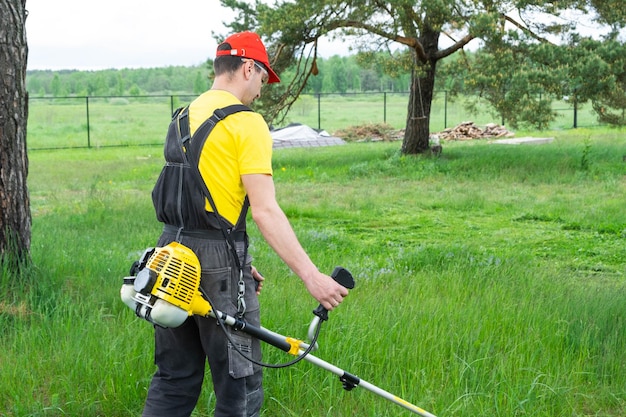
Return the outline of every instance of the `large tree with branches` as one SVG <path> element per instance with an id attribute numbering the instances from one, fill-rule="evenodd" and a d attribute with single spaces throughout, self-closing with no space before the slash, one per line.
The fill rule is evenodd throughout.
<path id="1" fill-rule="evenodd" d="M 11 265 L 29 257 L 31 230 L 31 217 L 27 184 L 28 162 L 26 148 L 26 131 L 28 111 L 28 100 L 25 83 L 27 56 L 27 45 L 25 29 L 25 22 L 27 14 L 25 7 L 25 0 L 0 0 L 0 263 L 10 261 Z"/>
<path id="2" fill-rule="evenodd" d="M 572 12 L 588 16 L 594 21 L 615 29 L 624 26 L 623 0 L 565 0 L 557 2 L 550 0 L 394 0 L 387 1 L 369 0 L 279 0 L 270 5 L 263 1 L 221 0 L 222 5 L 237 11 L 237 18 L 225 23 L 233 31 L 256 30 L 268 39 L 273 62 L 279 72 L 287 68 L 296 68 L 296 75 L 289 85 L 278 86 L 270 91 L 265 101 L 266 118 L 279 121 L 296 99 L 310 76 L 318 71 L 315 64 L 319 40 L 324 37 L 339 38 L 352 43 L 357 51 L 396 51 L 391 56 L 392 66 L 409 68 L 412 74 L 405 133 L 402 148 L 403 154 L 416 154 L 429 150 L 429 126 L 431 105 L 434 91 L 437 62 L 455 53 L 461 51 L 473 40 L 480 40 L 487 50 L 512 52 L 491 55 L 490 67 L 497 73 L 498 66 L 513 71 L 518 59 L 526 53 L 528 45 L 558 44 L 560 40 L 574 39 L 577 27 L 574 22 L 562 17 Z M 523 100 L 518 103 L 537 107 L 528 93 L 532 88 L 551 80 L 541 76 L 533 77 L 535 85 L 517 85 L 526 89 Z M 551 70 L 549 63 L 539 61 L 539 65 L 528 64 L 527 68 L 542 69 L 544 75 Z M 408 53 L 398 53 L 398 46 L 402 49 Z"/>

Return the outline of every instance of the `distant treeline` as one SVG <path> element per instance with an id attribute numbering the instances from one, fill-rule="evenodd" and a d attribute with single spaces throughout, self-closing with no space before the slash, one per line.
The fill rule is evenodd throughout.
<path id="1" fill-rule="evenodd" d="M 186 93 L 198 94 L 209 88 L 212 69 L 212 60 L 198 66 L 173 66 L 158 68 L 114 69 L 90 71 L 68 70 L 32 70 L 27 72 L 27 90 L 32 97 L 50 96 L 54 97 L 75 96 L 130 96 L 157 94 Z M 317 76 L 311 76 L 304 93 L 333 93 L 387 91 L 408 91 L 410 83 L 410 72 L 400 73 L 394 77 L 384 74 L 381 68 L 367 68 L 360 64 L 356 56 L 334 56 L 328 59 L 318 58 L 316 64 L 319 72 Z M 288 71 L 280 76 L 285 82 L 291 76 Z"/>
<path id="2" fill-rule="evenodd" d="M 161 68 L 113 69 L 90 71 L 68 70 L 37 70 L 27 71 L 27 89 L 30 96 L 50 96 L 54 97 L 75 96 L 118 96 L 156 94 L 176 92 L 197 93 L 206 90 L 209 84 L 208 77 L 208 69 L 201 66 L 188 67 L 178 66 L 172 66 Z"/>

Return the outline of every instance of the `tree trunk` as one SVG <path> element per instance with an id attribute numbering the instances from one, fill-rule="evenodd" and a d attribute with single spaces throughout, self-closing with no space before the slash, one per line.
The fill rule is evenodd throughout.
<path id="1" fill-rule="evenodd" d="M 31 217 L 29 197 L 27 185 L 28 163 L 26 147 L 26 131 L 28 112 L 28 98 L 26 90 L 27 43 L 25 28 L 25 22 L 27 14 L 25 7 L 26 0 L 0 0 L 0 261 L 9 260 L 13 262 L 29 258 L 31 234 Z"/>
<path id="2" fill-rule="evenodd" d="M 420 40 L 426 54 L 427 59 L 420 59 L 416 51 L 413 52 L 414 63 L 412 68 L 411 79 L 411 86 L 408 106 L 406 126 L 402 147 L 402 154 L 416 154 L 423 153 L 429 150 L 429 130 L 430 114 L 434 89 L 435 78 L 436 60 L 430 58 L 436 53 L 438 45 L 439 32 L 433 31 L 425 31 Z"/>

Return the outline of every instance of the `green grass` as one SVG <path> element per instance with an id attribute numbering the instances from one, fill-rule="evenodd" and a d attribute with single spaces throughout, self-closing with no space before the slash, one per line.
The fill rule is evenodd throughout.
<path id="1" fill-rule="evenodd" d="M 321 128 L 331 132 L 351 126 L 384 122 L 397 129 L 405 128 L 408 102 L 408 93 L 390 93 L 360 93 L 341 95 L 326 94 L 320 97 L 309 95 L 303 95 L 296 102 L 290 111 L 286 122 L 302 123 L 317 128 Z M 471 113 L 467 110 L 466 103 L 472 97 L 450 97 L 441 92 L 436 92 L 433 99 L 430 117 L 430 132 L 437 132 L 470 120 L 481 126 L 491 123 L 502 124 L 501 117 L 486 110 L 490 107 L 484 101 L 478 114 Z M 553 107 L 558 116 L 550 126 L 554 129 L 571 129 L 574 124 L 574 113 L 571 104 L 563 102 L 554 102 Z M 581 105 L 578 111 L 578 127 L 591 127 L 599 124 L 590 104 Z"/>
<path id="2" fill-rule="evenodd" d="M 97 148 L 114 146 L 151 145 L 162 143 L 172 110 L 187 103 L 194 96 L 156 96 L 152 97 L 105 97 L 47 98 L 32 98 L 29 103 L 28 146 L 30 150 L 90 147 Z M 396 129 L 403 129 L 406 124 L 408 93 L 368 93 L 362 94 L 332 95 L 328 94 L 320 96 L 303 95 L 295 103 L 281 127 L 291 123 L 300 123 L 332 133 L 352 126 L 385 123 Z M 437 132 L 470 120 L 481 126 L 491 123 L 501 124 L 500 118 L 482 109 L 479 114 L 470 114 L 465 107 L 466 98 L 446 98 L 442 92 L 434 97 L 430 119 L 431 132 Z M 568 104 L 554 102 L 558 117 L 552 124 L 552 129 L 569 129 L 573 127 L 573 111 Z M 597 127 L 598 122 L 589 105 L 581 106 L 578 116 L 578 126 Z"/>
<path id="3" fill-rule="evenodd" d="M 439 416 L 626 416 L 626 334 L 624 328 L 626 211 L 622 208 L 626 191 L 626 138 L 621 130 L 580 130 L 539 133 L 556 139 L 547 145 L 500 146 L 481 141 L 445 143 L 441 158 L 404 157 L 399 154 L 400 143 L 364 143 L 324 148 L 278 150 L 274 156 L 277 196 L 307 251 L 322 270 L 330 272 L 338 264 L 354 274 L 357 286 L 323 326 L 317 356 Z M 145 248 L 154 244 L 160 229 L 151 206 L 150 191 L 163 163 L 159 146 L 30 152 L 29 182 L 33 216 L 32 269 L 18 278 L 2 270 L 0 309 L 0 416 L 138 416 L 152 373 L 152 328 L 133 314 L 119 299 L 120 280 Z M 407 416 L 413 414 L 361 388 L 345 392 L 335 376 L 304 361 L 289 369 L 265 371 L 266 400 L 263 416 Z M 254 263 L 268 278 L 261 298 L 264 326 L 283 334 L 305 339 L 315 302 L 251 226 Z M 208 378 L 194 416 L 211 416 L 214 400 Z M 266 345 L 265 361 L 284 362 L 291 357 Z"/>

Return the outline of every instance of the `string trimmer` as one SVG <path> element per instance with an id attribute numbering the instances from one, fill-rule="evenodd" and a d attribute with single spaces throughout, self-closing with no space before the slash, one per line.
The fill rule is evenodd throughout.
<path id="1" fill-rule="evenodd" d="M 314 311 L 315 316 L 309 328 L 310 344 L 294 338 L 284 336 L 264 328 L 251 325 L 242 318 L 234 317 L 212 308 L 210 301 L 203 294 L 200 286 L 201 270 L 197 256 L 190 249 L 179 243 L 173 242 L 163 247 L 147 249 L 139 260 L 132 265 L 130 276 L 124 278 L 124 283 L 121 289 L 121 300 L 140 317 L 160 327 L 179 327 L 189 316 L 196 315 L 214 318 L 238 331 L 244 332 L 296 357 L 294 361 L 281 365 L 285 367 L 303 359 L 338 376 L 344 387 L 348 391 L 358 386 L 366 389 L 417 414 L 426 417 L 435 417 L 434 415 L 309 353 L 315 349 L 321 323 L 328 319 L 328 311 L 320 304 Z M 348 289 L 354 288 L 354 281 L 350 272 L 338 266 L 332 274 L 333 279 Z"/>

